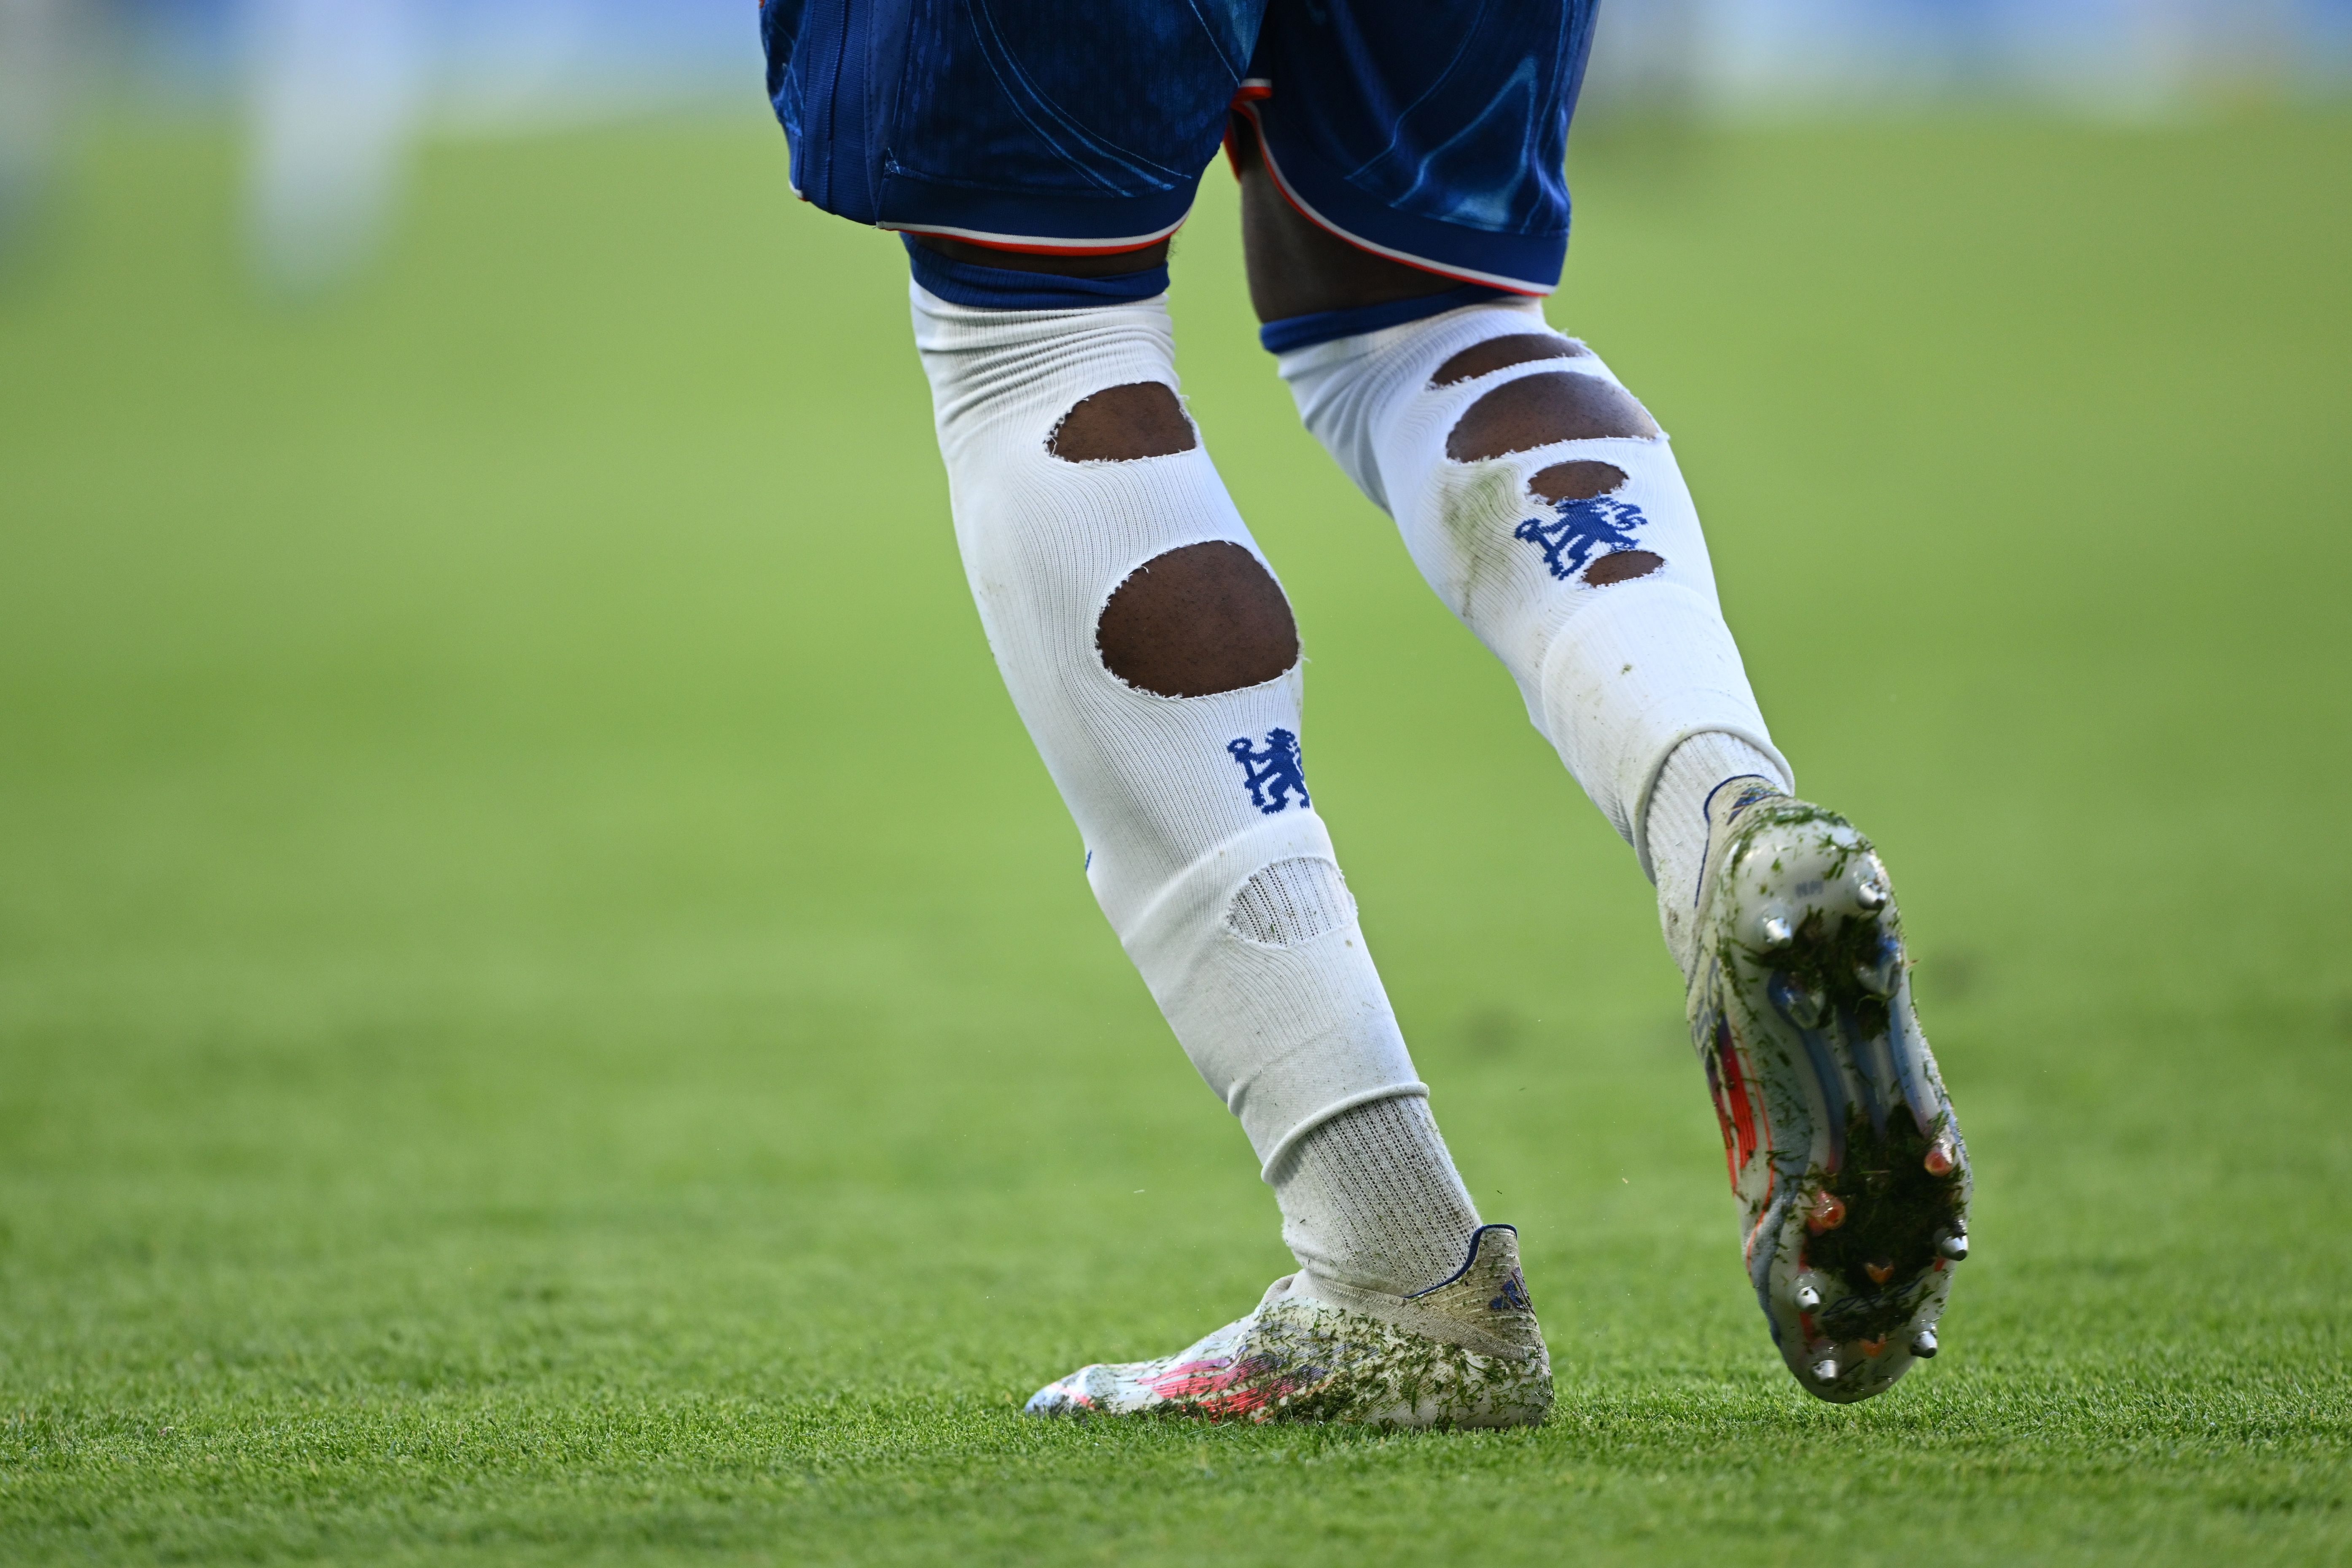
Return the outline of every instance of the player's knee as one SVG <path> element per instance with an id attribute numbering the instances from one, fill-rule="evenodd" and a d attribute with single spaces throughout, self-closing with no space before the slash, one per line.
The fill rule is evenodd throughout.
<path id="1" fill-rule="evenodd" d="M 1132 460 L 1171 455 L 1192 449 L 1198 443 L 1194 428 L 1171 388 L 1152 381 L 1113 387 L 1081 399 L 1068 410 L 1047 440 L 1048 452 L 1069 462 Z"/>
<path id="2" fill-rule="evenodd" d="M 1280 676 L 1297 662 L 1299 651 L 1294 616 L 1278 584 L 1248 549 L 1233 542 L 1210 542 L 1181 547 L 1154 558 L 1129 576 L 1111 595 L 1097 625 L 1097 649 L 1106 668 L 1121 680 L 1156 695 L 1182 698 L 1205 696 L 1257 685 Z"/>
<path id="3" fill-rule="evenodd" d="M 1491 458 L 1565 441 L 1614 437 L 1654 438 L 1660 431 L 1639 403 L 1621 387 L 1600 376 L 1556 372 L 1526 376 L 1507 383 L 1477 399 L 1449 433 L 1445 451 L 1450 458 L 1465 462 Z"/>
<path id="4" fill-rule="evenodd" d="M 1492 337 L 1458 353 L 1444 362 L 1432 378 L 1431 386 L 1444 387 L 1515 364 L 1543 360 L 1589 357 L 1591 351 L 1572 340 L 1549 332 L 1528 332 Z"/>

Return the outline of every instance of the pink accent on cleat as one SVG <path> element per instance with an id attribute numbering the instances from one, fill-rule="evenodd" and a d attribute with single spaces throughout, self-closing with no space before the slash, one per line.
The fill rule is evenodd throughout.
<path id="1" fill-rule="evenodd" d="M 1089 1364 L 1038 1391 L 1024 1406 L 1032 1416 L 1171 1415 L 1213 1421 L 1307 1420 L 1410 1426 L 1503 1426 L 1539 1423 L 1552 1402 L 1549 1357 L 1519 1272 L 1516 1233 L 1508 1226 L 1486 1226 L 1472 1234 L 1463 1267 L 1453 1278 L 1415 1296 L 1335 1301 L 1345 1287 L 1307 1284 L 1303 1274 L 1276 1280 L 1254 1311 L 1172 1355 L 1147 1362 Z"/>

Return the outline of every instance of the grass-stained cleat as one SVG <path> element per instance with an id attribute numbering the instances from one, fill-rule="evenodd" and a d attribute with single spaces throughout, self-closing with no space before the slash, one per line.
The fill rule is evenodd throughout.
<path id="1" fill-rule="evenodd" d="M 1786 1363 L 1809 1393 L 1842 1404 L 1876 1395 L 1937 1348 L 1937 1327 L 1958 1264 L 1968 1256 L 1969 1161 L 1954 1112 L 1913 1009 L 1899 920 L 1884 865 L 1867 839 L 1834 813 L 1775 793 L 1755 789 L 1722 806 L 1701 894 L 1688 1016 L 1721 1125 L 1733 1186 L 1743 1205 L 1743 1247 L 1749 1277 Z"/>
<path id="2" fill-rule="evenodd" d="M 1518 1267 L 1516 1231 L 1509 1226 L 1485 1226 L 1472 1235 L 1465 1267 L 1446 1281 L 1410 1297 L 1376 1296 L 1288 1276 L 1275 1282 L 1253 1312 L 1173 1355 L 1142 1363 L 1087 1365 L 1037 1392 L 1024 1408 L 1034 1415 L 1170 1415 L 1215 1420 L 1339 1422 L 1407 1426 L 1507 1426 L 1540 1423 L 1553 1394 L 1548 1355 Z"/>

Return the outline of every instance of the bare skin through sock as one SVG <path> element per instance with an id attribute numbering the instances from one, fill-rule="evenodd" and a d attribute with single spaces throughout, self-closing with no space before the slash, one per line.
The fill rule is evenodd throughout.
<path id="1" fill-rule="evenodd" d="M 1480 1217 L 1454 1165 L 1424 1098 L 1406 1094 L 1355 1106 L 1300 1136 L 1269 1174 L 1285 1216 L 1284 1238 L 1301 1263 L 1335 1282 L 1374 1292 L 1402 1296 L 1440 1284 L 1460 1269 Z M 1238 548 L 1189 547 L 1155 561 L 1146 581 L 1113 600 L 1097 628 L 1098 651 L 1112 672 L 1142 690 L 1168 697 L 1214 693 L 1265 680 L 1297 662 L 1297 638 L 1278 588 Z M 1242 178 L 1249 284 L 1261 320 L 1444 291 L 1451 280 L 1386 259 L 1328 236 L 1288 208 L 1273 188 L 1252 133 L 1244 136 Z M 1084 416 L 1076 409 L 1056 433 L 1055 455 L 1076 461 L 1118 460 L 1186 449 L 1195 439 L 1174 400 L 1151 388 L 1118 388 Z M 1169 242 L 1108 257 L 1009 252 L 926 234 L 915 241 L 940 255 L 996 268 L 1093 278 L 1163 265 Z M 1546 340 L 1541 353 L 1572 358 L 1577 351 L 1561 340 Z"/>

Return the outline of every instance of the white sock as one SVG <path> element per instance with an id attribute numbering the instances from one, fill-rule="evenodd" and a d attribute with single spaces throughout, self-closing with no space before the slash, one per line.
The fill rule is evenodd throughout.
<path id="1" fill-rule="evenodd" d="M 1313 1280 L 1327 1280 L 1377 1294 L 1407 1296 L 1442 1283 L 1464 1265 L 1470 1236 L 1480 1224 L 1476 1208 L 1456 1173 L 1425 1099 L 1390 1098 L 1354 1108 L 1310 1130 L 1278 1163 L 1271 1177 L 1285 1217 L 1283 1238 Z"/>
<path id="2" fill-rule="evenodd" d="M 1786 785 L 1778 763 L 1736 735 L 1710 731 L 1690 737 L 1675 748 L 1658 777 L 1646 821 L 1646 835 L 1656 886 L 1661 925 L 1668 947 L 1688 983 L 1697 956 L 1696 918 L 1715 830 L 1727 823 L 1733 810 L 1752 803 L 1759 791 L 1781 794 Z M 1724 789 L 1736 781 L 1753 784 L 1753 789 Z"/>
<path id="3" fill-rule="evenodd" d="M 1675 747 L 1690 736 L 1717 731 L 1746 741 L 1786 780 L 1720 610 L 1699 521 L 1664 436 L 1561 441 L 1486 460 L 1457 461 L 1446 456 L 1446 437 L 1479 398 L 1520 377 L 1562 373 L 1615 381 L 1604 363 L 1577 344 L 1571 356 L 1516 363 L 1441 387 L 1432 377 L 1454 354 L 1493 337 L 1549 331 L 1532 302 L 1484 304 L 1282 354 L 1279 364 L 1307 424 L 1374 501 L 1391 512 L 1423 576 L 1517 679 L 1533 721 L 1650 871 L 1646 820 L 1657 778 Z M 1610 465 L 1626 480 L 1592 501 L 1555 504 L 1537 499 L 1528 486 L 1541 470 L 1570 460 Z M 1663 556 L 1664 565 L 1648 574 L 1594 587 L 1582 575 L 1600 556 L 1634 547 Z"/>
<path id="4" fill-rule="evenodd" d="M 1383 1191 L 1355 1199 L 1341 1192 L 1369 1170 L 1353 1134 L 1336 1132 L 1308 1152 L 1301 1140 L 1354 1108 L 1423 1094 L 1299 766 L 1301 669 L 1240 689 L 1185 699 L 1145 692 L 1111 674 L 1097 647 L 1097 625 L 1109 595 L 1139 567 L 1180 546 L 1225 540 L 1259 553 L 1202 448 L 1134 460 L 1072 462 L 1052 455 L 1047 443 L 1069 409 L 1096 392 L 1143 383 L 1177 386 L 1165 299 L 1086 310 L 1010 311 L 960 307 L 914 288 L 914 321 L 949 476 L 957 537 L 984 627 L 1013 699 L 1082 833 L 1092 889 L 1192 1062 L 1243 1124 L 1266 1175 L 1295 1167 L 1286 1227 L 1304 1256 L 1417 1259 L 1418 1240 L 1362 1239 L 1381 1229 L 1381 1214 L 1449 1213 L 1466 1202 L 1423 1107 L 1412 1125 L 1429 1129 Z M 1387 1264 L 1335 1266 L 1378 1274 Z"/>

